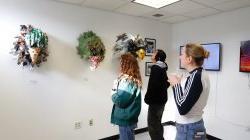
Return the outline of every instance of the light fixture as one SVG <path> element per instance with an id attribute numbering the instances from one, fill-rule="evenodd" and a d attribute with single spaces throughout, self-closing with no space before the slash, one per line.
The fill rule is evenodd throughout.
<path id="1" fill-rule="evenodd" d="M 181 0 L 133 0 L 132 2 L 148 6 L 155 8 L 159 8 L 158 9 L 171 4 L 177 2 Z"/>

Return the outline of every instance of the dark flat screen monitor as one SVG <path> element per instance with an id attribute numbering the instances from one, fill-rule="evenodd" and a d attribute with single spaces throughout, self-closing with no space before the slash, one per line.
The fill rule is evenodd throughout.
<path id="1" fill-rule="evenodd" d="M 210 53 L 208 58 L 204 60 L 203 68 L 209 71 L 220 71 L 221 51 L 221 43 L 210 43 L 206 44 L 201 44 L 206 50 L 210 52 Z M 184 69 L 181 63 L 181 62 L 180 60 L 179 67 L 182 69 Z M 180 46 L 180 56 L 182 51 L 182 50 L 184 46 Z"/>

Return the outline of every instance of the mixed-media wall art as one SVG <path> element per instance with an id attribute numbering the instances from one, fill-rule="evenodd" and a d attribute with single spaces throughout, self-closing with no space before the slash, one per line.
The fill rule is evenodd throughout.
<path id="1" fill-rule="evenodd" d="M 78 53 L 82 59 L 87 59 L 91 64 L 90 68 L 93 72 L 99 65 L 101 61 L 102 62 L 104 60 L 105 54 L 105 47 L 100 37 L 96 35 L 93 31 L 89 31 L 81 34 L 78 39 L 78 44 L 77 49 Z"/>
<path id="2" fill-rule="evenodd" d="M 156 39 L 149 38 L 145 38 L 146 48 L 145 47 L 146 51 L 145 49 L 146 53 L 146 56 L 151 56 L 156 49 Z"/>
<path id="3" fill-rule="evenodd" d="M 246 41 L 242 41 L 241 43 L 240 50 L 240 72 L 250 72 L 250 40 Z"/>
<path id="4" fill-rule="evenodd" d="M 136 57 L 140 59 L 141 60 L 143 60 L 145 56 L 145 43 L 141 37 L 139 36 L 141 35 L 133 36 L 132 34 L 124 33 L 117 36 L 116 43 L 113 49 L 113 55 L 116 56 L 120 57 L 123 54 L 128 52 L 132 54 Z"/>
<path id="5" fill-rule="evenodd" d="M 35 66 L 39 67 L 42 62 L 47 61 L 47 56 L 49 55 L 48 50 L 48 36 L 41 30 L 30 25 L 20 25 L 20 31 L 19 35 L 15 37 L 14 47 L 12 48 L 11 53 L 16 56 L 17 56 L 17 64 L 23 66 L 30 66 L 34 67 Z"/>

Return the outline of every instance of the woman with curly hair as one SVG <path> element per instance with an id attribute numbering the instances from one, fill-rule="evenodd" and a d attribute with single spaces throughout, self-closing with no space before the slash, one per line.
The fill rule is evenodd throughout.
<path id="1" fill-rule="evenodd" d="M 135 139 L 134 134 L 134 129 L 137 127 L 138 117 L 140 113 L 141 109 L 141 92 L 142 82 L 139 67 L 137 60 L 132 54 L 128 53 L 121 55 L 120 66 L 120 73 L 118 77 L 114 82 L 114 84 L 112 90 L 112 100 L 114 104 L 113 107 L 111 117 L 111 123 L 119 126 L 120 140 L 133 140 Z"/>

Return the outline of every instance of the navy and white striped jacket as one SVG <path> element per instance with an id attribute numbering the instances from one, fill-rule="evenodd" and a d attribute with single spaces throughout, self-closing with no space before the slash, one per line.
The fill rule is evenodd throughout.
<path id="1" fill-rule="evenodd" d="M 176 118 L 177 123 L 185 124 L 189 123 L 193 123 L 198 121 L 202 119 L 203 110 L 207 103 L 208 96 L 210 87 L 210 82 L 207 74 L 203 69 L 202 67 L 199 67 L 190 72 L 189 73 L 188 75 L 182 78 L 181 83 L 174 85 L 173 88 L 174 96 L 177 108 L 179 113 L 178 112 Z"/>

